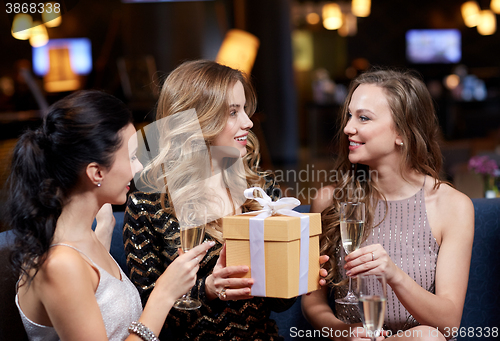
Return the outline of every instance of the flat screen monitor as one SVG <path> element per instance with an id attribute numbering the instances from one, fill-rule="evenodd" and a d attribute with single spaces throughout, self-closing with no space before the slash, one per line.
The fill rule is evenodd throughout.
<path id="1" fill-rule="evenodd" d="M 459 30 L 455 29 L 413 29 L 406 32 L 406 52 L 407 60 L 412 63 L 419 64 L 444 63 L 458 63 L 461 59 L 461 34 Z"/>
<path id="2" fill-rule="evenodd" d="M 68 38 L 64 39 L 51 39 L 46 45 L 39 47 L 35 47 L 32 49 L 33 59 L 33 65 L 34 73 L 39 76 L 45 76 L 49 70 L 49 49 L 54 48 L 67 48 L 69 51 L 71 68 L 75 74 L 82 75 L 88 75 L 92 70 L 92 62 L 91 43 L 88 38 Z"/>

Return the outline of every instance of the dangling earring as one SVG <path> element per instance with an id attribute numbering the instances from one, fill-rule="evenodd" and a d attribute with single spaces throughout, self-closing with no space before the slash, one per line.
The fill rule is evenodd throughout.
<path id="1" fill-rule="evenodd" d="M 98 184 L 97 182 L 97 187 L 101 187 L 101 182 L 99 182 Z"/>

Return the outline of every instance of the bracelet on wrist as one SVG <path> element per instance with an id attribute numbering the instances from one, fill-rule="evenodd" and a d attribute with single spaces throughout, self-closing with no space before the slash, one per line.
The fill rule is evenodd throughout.
<path id="1" fill-rule="evenodd" d="M 159 340 L 156 336 L 150 329 L 140 322 L 134 320 L 128 328 L 129 333 L 131 333 L 135 334 L 145 341 L 159 341 Z"/>

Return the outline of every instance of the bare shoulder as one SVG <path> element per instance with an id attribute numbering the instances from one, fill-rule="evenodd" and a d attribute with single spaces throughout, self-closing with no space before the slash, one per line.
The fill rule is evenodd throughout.
<path id="1" fill-rule="evenodd" d="M 474 213 L 474 208 L 471 199 L 466 195 L 447 184 L 441 184 L 436 191 L 436 206 L 443 212 L 449 212 L 459 216 L 462 214 L 467 214 L 469 215 Z"/>
<path id="2" fill-rule="evenodd" d="M 474 208 L 471 199 L 466 195 L 447 184 L 443 183 L 436 190 L 431 186 L 426 189 L 426 206 L 430 223 L 433 228 L 433 232 L 443 235 L 447 232 L 454 233 L 458 235 L 467 234 L 473 234 L 474 224 Z M 438 240 L 442 239 L 436 235 Z"/>
<path id="3" fill-rule="evenodd" d="M 90 285 L 93 285 L 92 277 L 90 276 L 92 269 L 89 264 L 78 251 L 68 247 L 62 246 L 56 246 L 51 248 L 40 270 L 40 276 L 39 281 L 44 283 L 53 288 L 56 288 L 67 285 L 74 282 L 86 283 Z"/>
<path id="4" fill-rule="evenodd" d="M 317 194 L 315 198 L 313 198 L 311 205 L 311 213 L 320 213 L 325 209 L 333 204 L 333 197 L 334 189 L 335 189 L 333 185 L 328 185 L 330 186 L 325 186 L 318 190 Z"/>

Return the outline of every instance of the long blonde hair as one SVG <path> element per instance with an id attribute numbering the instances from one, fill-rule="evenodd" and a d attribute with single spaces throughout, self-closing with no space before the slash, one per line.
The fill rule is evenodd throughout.
<path id="1" fill-rule="evenodd" d="M 212 61 L 197 60 L 185 62 L 169 74 L 162 87 L 157 107 L 156 119 L 158 123 L 165 118 L 170 118 L 174 115 L 195 109 L 197 121 L 176 122 L 175 127 L 164 130 L 160 123 L 160 153 L 145 169 L 144 175 L 145 181 L 156 188 L 162 188 L 161 202 L 165 213 L 177 215 L 172 205 L 174 195 L 177 208 L 188 202 L 210 200 L 196 181 L 210 178 L 211 165 L 200 165 L 201 159 L 195 156 L 197 150 L 208 150 L 210 154 L 210 146 L 225 127 L 229 114 L 229 96 L 237 80 L 243 84 L 246 100 L 245 112 L 251 117 L 257 107 L 255 92 L 249 80 L 239 71 Z M 258 140 L 250 130 L 247 139 L 247 152 L 243 159 L 243 169 L 240 173 L 228 175 L 225 171 L 222 177 L 227 189 L 232 187 L 231 181 L 238 182 L 244 181 L 245 187 L 256 186 L 265 188 L 266 184 L 264 176 L 268 175 L 258 171 L 260 158 Z M 217 240 L 222 241 L 220 218 L 208 224 L 205 231 Z M 188 140 L 182 138 L 182 134 L 192 130 L 191 124 L 200 124 L 202 136 L 191 135 Z M 242 206 L 243 211 L 257 210 L 261 207 L 254 201 L 247 200 Z M 169 193 L 169 187 L 175 189 Z"/>
<path id="2" fill-rule="evenodd" d="M 322 213 L 322 220 L 323 232 L 321 238 L 321 254 L 331 254 L 339 245 L 340 238 L 339 221 L 339 212 L 340 202 L 348 198 L 364 202 L 366 208 L 365 239 L 374 226 L 374 212 L 380 198 L 387 204 L 384 196 L 370 178 L 371 174 L 368 166 L 359 164 L 354 165 L 349 162 L 349 141 L 343 131 L 349 119 L 349 106 L 353 93 L 360 84 L 374 84 L 384 90 L 390 108 L 397 133 L 402 137 L 403 145 L 399 148 L 402 155 L 400 167 L 404 179 L 404 170 L 409 168 L 436 179 L 434 188 L 438 188 L 441 183 L 439 179 L 442 163 L 442 156 L 439 145 L 439 126 L 432 99 L 425 85 L 417 75 L 409 71 L 374 69 L 362 74 L 352 81 L 348 94 L 339 117 L 338 131 L 336 137 L 338 152 L 334 167 L 341 174 L 347 175 L 334 180 L 333 205 L 325 209 Z M 331 257 L 326 266 L 328 273 L 327 280 L 330 285 L 337 285 L 334 281 L 338 268 L 335 257 Z M 364 194 L 353 199 L 352 192 Z"/>

